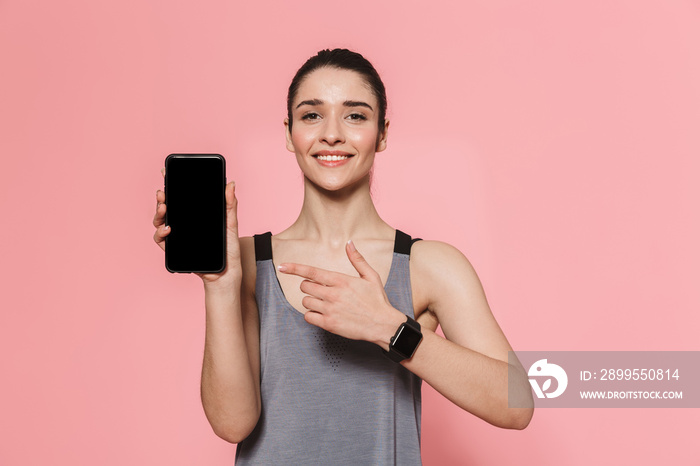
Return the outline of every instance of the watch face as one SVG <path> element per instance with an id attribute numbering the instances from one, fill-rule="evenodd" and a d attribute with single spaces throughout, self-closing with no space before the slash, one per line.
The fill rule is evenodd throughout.
<path id="1" fill-rule="evenodd" d="M 422 335 L 421 332 L 405 324 L 401 328 L 398 334 L 394 339 L 393 348 L 408 358 L 412 356 L 416 348 L 422 339 Z"/>

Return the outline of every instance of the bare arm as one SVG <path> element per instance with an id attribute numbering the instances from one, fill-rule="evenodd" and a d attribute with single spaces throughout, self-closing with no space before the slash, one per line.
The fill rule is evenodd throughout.
<path id="1" fill-rule="evenodd" d="M 511 381 L 517 391 L 510 396 L 518 396 L 518 405 L 529 408 L 508 408 L 508 378 L 509 374 L 508 353 L 512 349 L 491 312 L 478 277 L 468 260 L 458 250 L 447 244 L 433 241 L 422 241 L 414 244 L 411 259 L 412 283 L 420 283 L 419 289 L 427 291 L 426 296 L 429 311 L 436 316 L 447 339 L 443 338 L 430 329 L 424 328 L 424 338 L 413 357 L 402 364 L 427 382 L 447 398 L 462 408 L 492 424 L 500 427 L 522 429 L 527 426 L 533 414 L 531 391 L 524 369 L 518 364 L 510 374 L 519 373 L 519 377 Z"/>
<path id="2" fill-rule="evenodd" d="M 261 407 L 260 390 L 259 326 L 256 302 L 254 296 L 254 276 L 250 279 L 250 273 L 245 273 L 241 284 L 221 286 L 205 283 L 206 329 L 204 356 L 202 368 L 201 389 L 202 402 L 207 417 L 217 435 L 232 443 L 238 443 L 247 437 L 258 422 Z M 253 274 L 255 265 L 252 238 L 241 238 L 241 249 L 244 262 L 252 260 Z M 249 271 L 250 267 L 243 267 Z"/>
<path id="3" fill-rule="evenodd" d="M 196 274 L 202 279 L 205 291 L 206 325 L 205 343 L 201 382 L 201 395 L 204 411 L 215 433 L 220 437 L 232 443 L 237 443 L 246 438 L 257 424 L 260 413 L 260 375 L 258 313 L 254 295 L 255 283 L 255 264 L 253 238 L 239 238 L 237 224 L 237 204 L 233 182 L 226 185 L 227 239 L 227 267 L 223 272 L 216 274 Z M 165 251 L 165 238 L 171 231 L 164 223 L 166 209 L 164 193 L 158 189 L 156 213 L 153 222 L 156 229 L 153 240 Z"/>

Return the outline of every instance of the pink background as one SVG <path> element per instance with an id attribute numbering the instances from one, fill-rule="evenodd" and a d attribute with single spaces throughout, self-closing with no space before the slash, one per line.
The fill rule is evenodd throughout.
<path id="1" fill-rule="evenodd" d="M 168 274 L 161 250 L 152 242 L 152 219 L 164 158 L 170 152 L 219 152 L 227 157 L 229 179 L 237 180 L 241 234 L 281 230 L 295 219 L 301 204 L 301 178 L 294 159 L 283 145 L 286 88 L 300 63 L 323 47 L 345 46 L 361 52 L 375 64 L 387 84 L 391 124 L 388 150 L 377 157 L 374 187 L 379 213 L 391 224 L 415 236 L 446 241 L 463 251 L 478 270 L 494 314 L 517 350 L 699 350 L 700 200 L 700 4 L 696 1 L 418 1 L 292 2 L 174 1 L 0 0 L 0 261 L 0 439 L 0 464 L 232 465 L 235 447 L 212 434 L 199 401 L 199 383 L 204 335 L 203 289 L 196 276 Z M 694 453 L 700 412 L 692 409 L 539 409 L 526 431 L 500 430 L 460 410 L 424 385 L 423 457 L 426 465 L 447 464 L 699 464 Z"/>

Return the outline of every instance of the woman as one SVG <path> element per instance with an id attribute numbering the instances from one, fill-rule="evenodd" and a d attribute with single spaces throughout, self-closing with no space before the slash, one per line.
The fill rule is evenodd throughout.
<path id="1" fill-rule="evenodd" d="M 506 428 L 524 429 L 532 417 L 530 388 L 522 367 L 511 381 L 528 408 L 508 408 L 508 351 L 512 350 L 489 308 L 478 278 L 467 259 L 456 248 L 438 241 L 418 241 L 382 221 L 370 197 L 370 178 L 375 155 L 387 146 L 386 94 L 381 80 L 372 65 L 359 54 L 342 49 L 320 51 L 300 68 L 289 87 L 286 127 L 287 149 L 294 153 L 304 176 L 304 200 L 298 219 L 280 234 L 238 238 L 234 182 L 226 186 L 228 238 L 227 269 L 219 274 L 199 274 L 205 287 L 206 335 L 201 391 L 205 413 L 217 435 L 238 445 L 237 460 L 240 464 L 325 464 L 420 464 L 420 384 L 423 379 L 455 404 L 494 425 Z M 158 190 L 154 240 L 163 248 L 169 229 L 164 224 L 164 193 Z M 447 339 L 435 334 L 439 322 Z"/>

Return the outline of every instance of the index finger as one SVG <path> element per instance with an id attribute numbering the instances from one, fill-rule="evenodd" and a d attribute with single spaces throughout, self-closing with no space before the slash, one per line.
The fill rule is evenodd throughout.
<path id="1" fill-rule="evenodd" d="M 306 278 L 320 284 L 331 286 L 337 285 L 341 283 L 344 275 L 340 273 L 302 264 L 290 263 L 283 263 L 278 266 L 278 270 L 284 273 L 297 275 L 301 277 Z"/>

